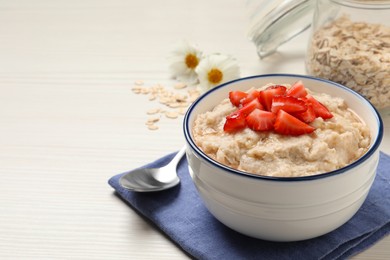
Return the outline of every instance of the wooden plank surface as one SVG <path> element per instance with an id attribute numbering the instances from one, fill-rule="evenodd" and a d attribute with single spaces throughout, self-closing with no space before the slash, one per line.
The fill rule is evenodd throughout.
<path id="1" fill-rule="evenodd" d="M 158 131 L 151 131 L 146 128 L 147 110 L 161 105 L 144 96 L 134 94 L 131 90 L 137 80 L 142 80 L 145 87 L 160 84 L 171 89 L 175 83 L 169 76 L 167 57 L 173 45 L 183 39 L 196 43 L 207 53 L 219 52 L 233 55 L 237 58 L 243 76 L 276 72 L 305 73 L 303 61 L 307 42 L 307 32 L 281 48 L 278 54 L 267 60 L 258 60 L 254 45 L 245 37 L 248 24 L 244 1 L 184 1 L 176 0 L 158 1 L 94 0 L 76 1 L 23 0 L 13 1 L 1 0 L 0 5 L 0 254 L 1 259 L 184 259 L 186 255 L 164 236 L 115 196 L 107 181 L 113 175 L 139 166 L 179 149 L 184 143 L 181 125 L 182 117 L 175 119 L 161 118 Z M 356 256 L 355 259 L 386 259 L 390 254 L 390 238 L 387 237 L 368 250 Z M 382 150 L 390 154 L 390 121 L 388 116 L 384 119 L 386 130 Z"/>

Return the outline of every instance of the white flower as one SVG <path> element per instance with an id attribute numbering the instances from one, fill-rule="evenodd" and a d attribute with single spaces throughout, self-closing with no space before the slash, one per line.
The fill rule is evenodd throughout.
<path id="1" fill-rule="evenodd" d="M 171 56 L 169 57 L 170 63 L 170 68 L 172 76 L 177 79 L 183 81 L 190 83 L 196 83 L 198 79 L 195 70 L 199 63 L 202 57 L 202 52 L 198 48 L 193 45 L 189 44 L 186 40 L 177 45 L 175 49 L 171 52 Z"/>
<path id="2" fill-rule="evenodd" d="M 218 85 L 223 83 L 240 77 L 240 70 L 238 65 L 235 59 L 230 56 L 219 54 L 213 54 L 201 60 L 199 64 L 196 69 L 200 83 L 200 86 L 204 92 Z"/>

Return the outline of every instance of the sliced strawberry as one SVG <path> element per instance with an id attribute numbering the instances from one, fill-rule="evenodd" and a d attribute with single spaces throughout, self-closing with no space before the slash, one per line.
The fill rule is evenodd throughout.
<path id="1" fill-rule="evenodd" d="M 262 104 L 267 111 L 270 111 L 273 97 L 277 96 L 284 95 L 286 91 L 286 87 L 279 85 L 275 85 L 269 87 L 264 90 L 260 91 L 260 100 Z"/>
<path id="2" fill-rule="evenodd" d="M 316 117 L 320 117 L 324 119 L 329 119 L 333 117 L 332 113 L 321 103 L 314 98 L 313 96 L 309 95 L 306 96 L 306 97 L 309 103 L 310 102 L 312 104 L 314 112 L 316 116 Z"/>
<path id="3" fill-rule="evenodd" d="M 242 129 L 246 127 L 246 120 L 244 119 L 247 117 L 243 114 L 238 113 L 234 113 L 226 117 L 226 120 L 223 128 L 225 132 L 234 132 Z"/>
<path id="4" fill-rule="evenodd" d="M 316 117 L 313 107 L 311 103 L 307 102 L 306 104 L 307 108 L 307 110 L 303 112 L 292 114 L 296 117 L 302 121 L 306 123 L 310 123 L 314 121 Z"/>
<path id="5" fill-rule="evenodd" d="M 242 100 L 248 96 L 248 93 L 240 91 L 233 91 L 229 92 L 229 98 L 232 104 L 237 107 L 240 105 Z"/>
<path id="6" fill-rule="evenodd" d="M 246 123 L 248 127 L 255 131 L 264 131 L 271 130 L 273 129 L 273 125 L 275 121 L 276 115 L 271 112 L 265 111 L 258 109 L 254 109 L 246 118 Z"/>
<path id="7" fill-rule="evenodd" d="M 285 112 L 292 113 L 298 113 L 303 112 L 307 110 L 307 107 L 304 101 L 291 96 L 274 96 L 272 100 L 271 108 L 271 112 L 276 114 L 280 109 L 284 110 Z"/>
<path id="8" fill-rule="evenodd" d="M 255 109 L 260 109 L 262 110 L 263 108 L 259 100 L 256 98 L 241 108 L 235 111 L 231 114 L 226 117 L 226 120 L 224 126 L 224 131 L 228 132 L 232 132 L 240 130 L 246 127 L 246 123 L 245 118 Z"/>
<path id="9" fill-rule="evenodd" d="M 299 80 L 290 87 L 286 92 L 286 96 L 291 96 L 297 98 L 305 97 L 308 94 L 304 86 L 302 81 L 300 80 Z"/>
<path id="10" fill-rule="evenodd" d="M 276 119 L 274 124 L 274 128 L 275 132 L 285 135 L 294 135 L 294 136 L 311 133 L 315 130 L 315 128 L 305 123 L 293 116 L 282 110 L 279 110 L 277 114 Z"/>
<path id="11" fill-rule="evenodd" d="M 235 112 L 233 113 L 240 113 L 245 115 L 246 116 L 248 115 L 256 108 L 263 110 L 264 109 L 262 105 L 259 100 L 259 99 L 256 98 L 251 101 L 243 106 L 243 107 L 239 109 Z"/>
<path id="12" fill-rule="evenodd" d="M 240 102 L 244 105 L 250 102 L 255 99 L 259 98 L 260 94 L 261 93 L 257 90 L 254 90 L 250 91 L 247 95 L 247 97 L 246 97 Z"/>

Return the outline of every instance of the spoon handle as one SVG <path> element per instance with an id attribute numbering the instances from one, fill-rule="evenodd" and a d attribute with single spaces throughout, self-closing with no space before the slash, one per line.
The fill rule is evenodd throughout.
<path id="1" fill-rule="evenodd" d="M 176 166 L 179 162 L 185 153 L 186 149 L 186 146 L 183 146 L 178 152 L 175 156 L 171 161 L 169 164 L 169 165 L 173 165 Z"/>

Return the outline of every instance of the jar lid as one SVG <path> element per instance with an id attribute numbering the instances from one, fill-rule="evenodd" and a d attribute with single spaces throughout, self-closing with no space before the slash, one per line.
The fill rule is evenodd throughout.
<path id="1" fill-rule="evenodd" d="M 288 41 L 302 32 L 309 28 L 312 22 L 315 0 L 265 0 L 261 1 L 257 0 L 249 0 L 247 3 L 250 19 L 250 27 L 248 33 L 248 37 L 253 41 L 257 48 L 257 52 L 260 58 L 263 58 L 275 52 L 279 46 Z"/>

